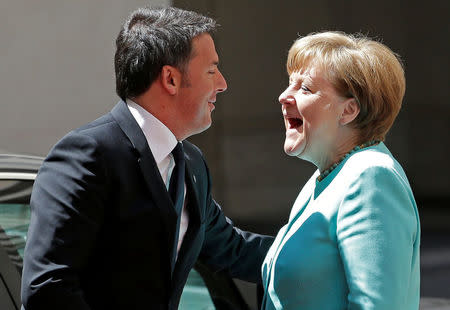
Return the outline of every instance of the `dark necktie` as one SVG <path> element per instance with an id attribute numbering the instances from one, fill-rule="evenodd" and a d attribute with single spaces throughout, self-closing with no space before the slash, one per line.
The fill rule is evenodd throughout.
<path id="1" fill-rule="evenodd" d="M 185 167 L 184 153 L 182 143 L 178 143 L 172 152 L 174 158 L 175 166 L 172 172 L 169 185 L 169 194 L 171 198 L 176 212 L 179 217 L 183 206 L 184 196 Z"/>
<path id="2" fill-rule="evenodd" d="M 181 217 L 184 201 L 184 192 L 185 170 L 185 166 L 184 153 L 182 143 L 178 143 L 172 152 L 174 158 L 175 166 L 172 172 L 169 185 L 169 189 L 168 191 L 174 206 L 177 216 L 177 221 L 175 231 L 173 249 L 172 254 L 171 269 L 173 273 L 175 267 L 177 252 L 177 248 L 179 236 Z"/>

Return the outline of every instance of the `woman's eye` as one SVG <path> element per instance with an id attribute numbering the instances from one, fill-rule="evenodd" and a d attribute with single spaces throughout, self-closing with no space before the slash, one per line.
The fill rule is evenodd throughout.
<path id="1" fill-rule="evenodd" d="M 310 89 L 307 87 L 303 85 L 302 84 L 301 88 L 303 91 L 310 92 Z"/>

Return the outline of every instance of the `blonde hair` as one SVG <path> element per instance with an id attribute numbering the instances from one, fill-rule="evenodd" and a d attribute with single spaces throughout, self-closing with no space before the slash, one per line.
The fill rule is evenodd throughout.
<path id="1" fill-rule="evenodd" d="M 300 71 L 312 65 L 318 65 L 326 75 L 327 79 L 335 88 L 339 94 L 349 98 L 353 97 L 359 105 L 360 111 L 357 117 L 351 124 L 354 128 L 358 129 L 361 142 L 372 140 L 384 140 L 386 134 L 391 127 L 400 110 L 405 91 L 405 80 L 404 71 L 399 56 L 383 44 L 370 39 L 362 35 L 349 35 L 342 32 L 321 32 L 307 35 L 296 40 L 289 51 L 287 63 L 287 70 L 289 75 L 293 72 Z"/>

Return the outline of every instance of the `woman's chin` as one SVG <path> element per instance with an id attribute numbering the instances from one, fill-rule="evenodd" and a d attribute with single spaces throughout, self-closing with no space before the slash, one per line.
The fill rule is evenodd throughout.
<path id="1" fill-rule="evenodd" d="M 292 141 L 286 140 L 284 146 L 284 150 L 287 155 L 292 156 L 298 157 L 302 152 L 304 148 L 303 144 L 296 141 L 295 143 L 292 143 Z"/>

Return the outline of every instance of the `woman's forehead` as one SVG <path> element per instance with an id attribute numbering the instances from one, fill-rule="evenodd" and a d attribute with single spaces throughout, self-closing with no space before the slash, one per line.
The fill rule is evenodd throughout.
<path id="1" fill-rule="evenodd" d="M 311 60 L 302 65 L 299 66 L 293 70 L 289 72 L 289 80 L 293 79 L 304 78 L 308 78 L 316 80 L 320 80 L 326 82 L 332 82 L 335 78 L 334 74 L 334 70 L 324 62 L 320 60 L 316 59 L 317 60 Z"/>
<path id="2" fill-rule="evenodd" d="M 312 63 L 309 63 L 309 64 L 305 66 L 301 66 L 296 70 L 291 72 L 289 76 L 289 79 L 297 79 L 302 78 L 300 79 L 311 78 L 319 78 L 323 75 L 322 72 L 323 71 L 320 66 L 318 66 Z"/>

